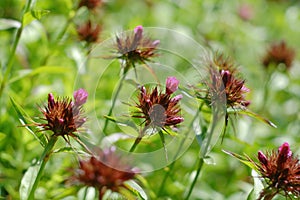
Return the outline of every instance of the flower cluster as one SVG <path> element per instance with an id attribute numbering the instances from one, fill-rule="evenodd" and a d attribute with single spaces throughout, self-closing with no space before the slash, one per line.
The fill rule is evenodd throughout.
<path id="1" fill-rule="evenodd" d="M 267 51 L 267 52 L 262 61 L 262 64 L 267 68 L 272 64 L 278 65 L 282 63 L 283 64 L 285 65 L 288 70 L 291 66 L 295 56 L 295 52 L 294 49 L 290 48 L 286 45 L 285 41 L 281 41 L 280 43 L 275 43 L 271 45 Z"/>
<path id="2" fill-rule="evenodd" d="M 74 183 L 78 182 L 87 186 L 91 186 L 95 188 L 99 191 L 99 200 L 103 195 L 108 189 L 113 191 L 118 192 L 121 187 L 124 187 L 124 182 L 128 180 L 133 179 L 137 172 L 138 171 L 125 163 L 123 161 L 119 155 L 115 153 L 115 147 L 108 148 L 110 149 L 103 150 L 98 153 L 97 157 L 93 156 L 87 160 L 83 160 L 79 161 L 79 169 L 75 170 L 75 175 L 71 179 Z"/>
<path id="3" fill-rule="evenodd" d="M 267 187 L 262 191 L 259 199 L 269 199 L 277 194 L 282 194 L 288 197 L 292 195 L 300 199 L 300 163 L 298 158 L 293 155 L 288 143 L 286 142 L 281 145 L 277 151 L 268 152 L 266 155 L 260 151 L 258 153 L 258 158 L 259 162 L 257 163 L 251 160 L 250 161 L 254 163 L 258 170 L 261 176 L 267 183 Z"/>
<path id="4" fill-rule="evenodd" d="M 99 34 L 101 30 L 101 29 L 100 25 L 97 25 L 93 26 L 91 21 L 89 20 L 88 22 L 82 25 L 77 28 L 77 32 L 78 34 L 79 40 L 84 41 L 86 41 L 88 43 L 94 43 L 98 41 Z"/>
<path id="5" fill-rule="evenodd" d="M 170 97 L 178 88 L 179 81 L 174 77 L 168 77 L 166 81 L 166 89 L 165 93 L 163 92 L 159 92 L 157 86 L 152 90 L 147 90 L 143 85 L 140 90 L 140 94 L 138 100 L 139 102 L 135 104 L 139 111 L 134 114 L 132 117 L 143 118 L 146 127 L 150 126 L 163 128 L 166 127 L 175 126 L 182 122 L 183 122 L 184 118 L 179 114 L 181 109 L 178 103 L 182 99 L 182 95 L 180 94 L 174 97 Z"/>
<path id="6" fill-rule="evenodd" d="M 124 64 L 125 64 L 124 69 L 124 73 L 126 73 L 130 67 L 131 66 L 135 66 L 136 63 L 145 63 L 145 62 L 150 60 L 150 58 L 157 56 L 156 49 L 160 42 L 159 40 L 153 40 L 146 36 L 145 37 L 144 31 L 142 26 L 136 26 L 133 33 L 119 36 L 116 36 L 116 40 L 117 58 L 121 59 Z"/>
<path id="7" fill-rule="evenodd" d="M 53 94 L 51 93 L 48 94 L 48 104 L 45 108 L 41 110 L 44 116 L 42 119 L 46 121 L 45 123 L 37 123 L 37 126 L 42 127 L 43 130 L 48 130 L 52 131 L 54 136 L 62 136 L 66 141 L 66 136 L 70 136 L 75 137 L 74 132 L 77 132 L 78 128 L 82 126 L 86 122 L 86 118 L 82 117 L 82 105 L 86 102 L 88 94 L 84 89 L 80 89 L 74 92 L 74 101 L 66 97 L 64 98 L 57 98 L 55 101 Z"/>

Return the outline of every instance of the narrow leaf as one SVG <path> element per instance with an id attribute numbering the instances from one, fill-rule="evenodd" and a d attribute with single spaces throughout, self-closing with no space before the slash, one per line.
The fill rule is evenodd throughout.
<path id="1" fill-rule="evenodd" d="M 135 194 L 144 200 L 147 200 L 148 198 L 145 192 L 142 188 L 142 187 L 138 185 L 135 181 L 131 180 L 127 181 L 126 180 L 125 185 L 126 187 Z"/>
<path id="2" fill-rule="evenodd" d="M 65 67 L 57 66 L 41 66 L 33 70 L 20 70 L 16 76 L 10 79 L 9 84 L 10 82 L 10 84 L 19 80 L 25 77 L 29 76 L 30 77 L 39 74 L 59 74 L 68 73 L 69 71 L 69 69 Z"/>
<path id="3" fill-rule="evenodd" d="M 223 150 L 221 150 L 225 153 L 231 156 L 236 158 L 241 162 L 245 164 L 251 168 L 251 169 L 255 170 L 257 169 L 254 163 L 247 155 L 243 156 L 229 151 Z"/>
<path id="4" fill-rule="evenodd" d="M 38 140 L 43 147 L 46 146 L 47 142 L 45 135 L 43 133 L 35 131 L 29 126 L 28 125 L 33 123 L 33 121 L 27 114 L 21 106 L 11 97 L 10 98 L 11 102 L 15 110 L 16 111 L 20 121 L 23 126 Z"/>
<path id="5" fill-rule="evenodd" d="M 104 115 L 104 118 L 106 118 L 111 121 L 121 126 L 127 126 L 131 127 L 137 131 L 138 131 L 138 129 L 135 124 L 131 121 L 128 120 L 124 121 L 117 120 L 115 117 Z"/>
<path id="6" fill-rule="evenodd" d="M 227 112 L 230 114 L 231 113 L 238 113 L 247 115 L 263 122 L 267 124 L 272 127 L 277 128 L 277 127 L 274 123 L 267 119 L 263 117 L 258 114 L 251 111 L 247 109 L 238 109 L 240 110 L 231 111 Z"/>
<path id="7" fill-rule="evenodd" d="M 24 27 L 31 23 L 32 21 L 36 19 L 39 20 L 45 15 L 49 14 L 51 12 L 47 10 L 32 10 L 27 12 L 26 12 L 24 16 L 23 17 L 23 25 Z"/>
<path id="8" fill-rule="evenodd" d="M 0 18 L 0 30 L 4 30 L 12 28 L 19 28 L 21 27 L 21 23 L 18 21 L 10 19 L 6 19 L 2 18 L 1 20 Z"/>
<path id="9" fill-rule="evenodd" d="M 24 175 L 21 181 L 20 190 L 19 188 L 20 198 L 22 200 L 27 200 L 32 187 L 35 180 L 37 176 L 38 170 L 39 172 L 40 165 L 36 165 L 29 167 L 25 174 Z"/>

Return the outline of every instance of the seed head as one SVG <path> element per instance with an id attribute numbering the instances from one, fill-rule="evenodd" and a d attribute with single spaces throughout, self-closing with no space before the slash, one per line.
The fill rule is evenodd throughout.
<path id="1" fill-rule="evenodd" d="M 250 161 L 254 163 L 257 168 L 259 173 L 266 183 L 267 187 L 262 191 L 259 199 L 276 196 L 276 194 L 282 194 L 287 197 L 294 196 L 300 198 L 300 163 L 298 158 L 293 156 L 288 143 L 286 142 L 281 145 L 277 151 L 267 152 L 266 155 L 260 151 L 258 153 L 258 158 L 259 162 L 257 163 L 251 160 Z"/>
<path id="2" fill-rule="evenodd" d="M 135 113 L 132 117 L 141 118 L 145 119 L 145 126 L 152 126 L 162 128 L 175 126 L 182 122 L 183 122 L 184 118 L 180 116 L 180 107 L 178 103 L 182 98 L 181 94 L 174 97 L 170 97 L 178 88 L 179 81 L 174 77 L 168 77 L 166 81 L 166 92 L 159 92 L 159 90 L 156 86 L 153 90 L 147 89 L 143 86 L 141 87 L 140 92 L 138 99 L 139 102 L 135 104 L 139 111 Z"/>

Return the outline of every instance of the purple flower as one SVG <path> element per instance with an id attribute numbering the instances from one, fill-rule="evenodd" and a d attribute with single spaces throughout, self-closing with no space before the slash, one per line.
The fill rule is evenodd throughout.
<path id="1" fill-rule="evenodd" d="M 88 95 L 87 91 L 81 88 L 79 89 L 76 91 L 75 90 L 73 94 L 75 102 L 75 106 L 80 106 L 84 104 L 86 102 Z"/>
<path id="2" fill-rule="evenodd" d="M 168 77 L 166 80 L 166 93 L 170 95 L 171 94 L 175 92 L 178 88 L 179 82 L 176 78 L 177 77 Z"/>

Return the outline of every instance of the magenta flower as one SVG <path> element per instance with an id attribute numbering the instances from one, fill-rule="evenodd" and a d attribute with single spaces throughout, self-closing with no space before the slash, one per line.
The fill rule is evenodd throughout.
<path id="1" fill-rule="evenodd" d="M 78 128 L 82 126 L 86 122 L 86 118 L 82 116 L 82 106 L 85 102 L 87 97 L 87 92 L 82 89 L 74 92 L 75 103 L 70 99 L 66 97 L 64 98 L 59 98 L 55 99 L 52 93 L 48 93 L 48 104 L 45 108 L 40 110 L 45 117 L 41 119 L 45 121 L 44 123 L 37 123 L 35 124 L 43 129 L 41 130 L 47 130 L 52 131 L 54 136 L 61 136 L 67 141 L 67 136 L 77 137 L 74 133 L 78 131 Z"/>
<path id="2" fill-rule="evenodd" d="M 135 106 L 140 110 L 131 117 L 141 118 L 145 119 L 145 123 L 146 127 L 151 126 L 163 128 L 167 127 L 171 127 L 175 126 L 184 121 L 184 118 L 179 114 L 181 110 L 178 104 L 181 99 L 182 99 L 182 95 L 180 94 L 174 97 L 171 97 L 171 94 L 175 92 L 178 88 L 179 81 L 174 77 L 168 77 L 166 81 L 166 93 L 160 92 L 156 86 L 153 90 L 146 89 L 143 85 L 140 90 L 139 101 Z"/>
<path id="3" fill-rule="evenodd" d="M 75 104 L 76 106 L 80 106 L 84 104 L 86 102 L 88 95 L 87 91 L 85 91 L 85 90 L 81 88 L 79 89 L 73 93 Z"/>
<path id="4" fill-rule="evenodd" d="M 171 94 L 175 92 L 178 88 L 179 82 L 176 78 L 177 77 L 168 77 L 166 81 L 166 93 L 170 95 Z"/>
<path id="5" fill-rule="evenodd" d="M 249 159 L 256 167 L 258 171 L 261 176 L 265 181 L 267 185 L 261 193 L 259 199 L 272 199 L 275 195 L 279 194 L 283 194 L 287 198 L 292 196 L 300 198 L 300 163 L 298 158 L 293 155 L 289 145 L 286 141 L 279 147 L 277 151 L 272 151 L 265 154 L 259 150 L 258 154 L 258 158 L 259 162 L 257 163 Z"/>

